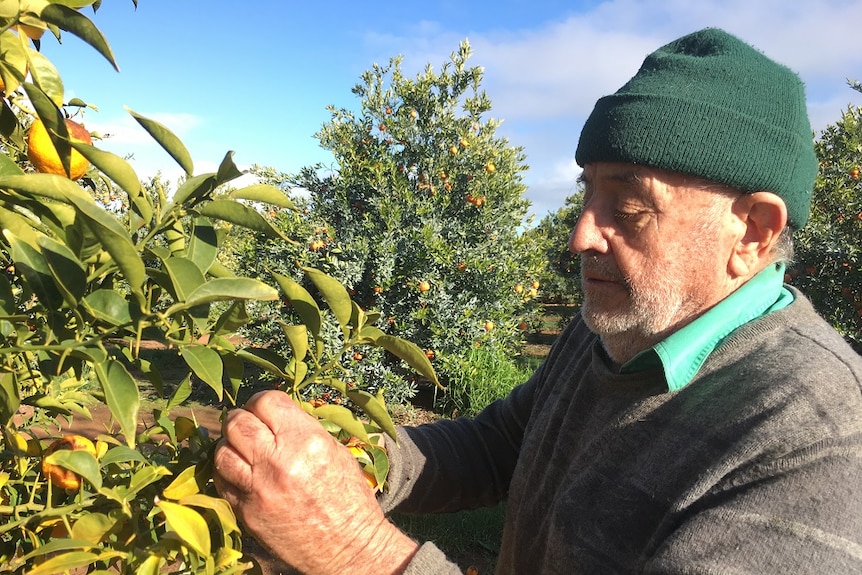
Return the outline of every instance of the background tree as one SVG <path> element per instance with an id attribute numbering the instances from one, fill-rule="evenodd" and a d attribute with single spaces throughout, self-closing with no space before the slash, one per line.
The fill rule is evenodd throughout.
<path id="1" fill-rule="evenodd" d="M 862 181 L 859 176 L 862 165 L 862 108 L 852 105 L 842 112 L 840 120 L 826 128 L 815 142 L 815 150 L 820 166 L 812 197 L 811 217 L 808 223 L 796 236 L 796 263 L 789 271 L 789 279 L 809 296 L 815 306 L 858 351 L 862 354 Z"/>
<path id="2" fill-rule="evenodd" d="M 468 346 L 479 346 L 493 353 L 514 355 L 522 338 L 521 325 L 540 290 L 538 275 L 544 264 L 541 252 L 532 248 L 522 233 L 529 208 L 521 173 L 527 169 L 522 150 L 495 134 L 501 121 L 488 117 L 492 103 L 481 89 L 482 69 L 467 65 L 471 50 L 465 41 L 438 73 L 430 65 L 413 79 L 402 74 L 400 57 L 364 73 L 353 91 L 360 100 L 359 111 L 330 108 L 332 118 L 316 136 L 322 147 L 333 153 L 336 168 L 328 171 L 319 165 L 305 168 L 289 184 L 310 192 L 309 216 L 320 233 L 317 244 L 310 244 L 317 258 L 324 260 L 325 270 L 347 284 L 358 303 L 382 312 L 381 329 L 412 340 L 425 349 L 443 379 L 461 370 Z M 395 373 L 367 372 L 366 385 L 386 387 L 389 394 L 398 387 L 397 365 Z M 282 263 L 262 254 L 266 265 L 278 270 Z"/>
<path id="3" fill-rule="evenodd" d="M 575 193 L 566 198 L 562 207 L 544 217 L 535 229 L 529 231 L 529 235 L 535 243 L 543 248 L 547 262 L 547 267 L 543 274 L 544 294 L 543 301 L 550 303 L 569 304 L 579 308 L 581 297 L 579 266 L 579 256 L 570 252 L 568 248 L 568 240 L 583 207 L 583 191 L 580 187 Z"/>

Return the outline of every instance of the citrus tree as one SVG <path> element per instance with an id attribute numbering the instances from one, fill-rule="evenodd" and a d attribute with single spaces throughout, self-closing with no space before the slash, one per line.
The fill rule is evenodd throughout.
<path id="1" fill-rule="evenodd" d="M 534 244 L 542 246 L 546 257 L 547 266 L 543 272 L 542 280 L 545 287 L 543 301 L 547 303 L 555 303 L 579 305 L 581 301 L 581 294 L 579 270 L 579 255 L 571 253 L 568 247 L 568 240 L 576 224 L 583 207 L 583 192 L 581 188 L 577 192 L 566 198 L 563 206 L 556 211 L 545 216 L 536 227 L 528 232 Z"/>
<path id="2" fill-rule="evenodd" d="M 466 40 L 438 72 L 430 66 L 412 78 L 403 74 L 399 56 L 364 73 L 352 92 L 359 98 L 358 110 L 329 108 L 332 117 L 315 137 L 334 156 L 336 169 L 313 166 L 304 169 L 288 183 L 309 193 L 309 213 L 319 234 L 307 244 L 326 271 L 342 281 L 361 304 L 381 310 L 387 321 L 384 331 L 415 341 L 424 349 L 443 379 L 462 368 L 467 349 L 476 345 L 512 357 L 522 340 L 521 326 L 541 288 L 538 273 L 543 268 L 542 253 L 522 237 L 529 205 L 521 175 L 527 168 L 522 150 L 496 134 L 501 121 L 490 117 L 491 102 L 481 87 L 482 68 L 468 65 L 471 50 Z M 377 361 L 368 363 L 365 382 L 393 393 L 399 388 L 400 374 L 381 373 Z M 395 396 L 410 396 L 410 390 Z"/>
<path id="3" fill-rule="evenodd" d="M 792 283 L 802 289 L 810 298 L 815 306 L 858 351 L 862 352 L 862 181 L 859 176 L 862 165 L 862 107 L 848 106 L 837 122 L 827 127 L 815 141 L 815 149 L 820 165 L 812 196 L 811 215 L 808 224 L 796 235 L 796 260 L 788 275 Z"/>
<path id="4" fill-rule="evenodd" d="M 82 122 L 69 123 L 69 115 L 90 105 L 78 100 L 66 102 L 60 73 L 38 50 L 37 38 L 72 34 L 86 41 L 116 67 L 108 42 L 80 8 L 100 5 L 98 1 L 56 2 L 0 1 L 0 74 L 4 90 L 0 105 L 0 259 L 0 423 L 3 449 L 0 461 L 0 571 L 36 575 L 81 570 L 94 573 L 241 573 L 252 566 L 241 552 L 241 532 L 230 506 L 213 491 L 210 466 L 214 442 L 195 421 L 175 411 L 198 385 L 229 401 L 236 397 L 248 365 L 267 373 L 338 439 L 351 447 L 375 489 L 383 489 L 388 468 L 386 453 L 371 440 L 375 432 L 395 434 L 383 398 L 350 387 L 350 366 L 340 360 L 348 350 L 381 347 L 433 380 L 435 374 L 421 349 L 374 326 L 380 315 L 360 308 L 340 282 L 312 267 L 299 270 L 309 289 L 283 274 L 273 274 L 273 285 L 235 274 L 218 260 L 225 233 L 231 226 L 284 242 L 296 242 L 268 218 L 269 211 L 297 209 L 281 190 L 264 183 L 233 189 L 228 186 L 241 174 L 228 152 L 215 173 L 195 174 L 187 148 L 164 126 L 130 110 L 132 116 L 186 172 L 176 190 L 166 190 L 157 180 L 145 187 L 126 160 L 93 146 Z M 249 321 L 248 302 L 284 300 L 296 311 L 296 321 L 278 324 L 290 346 L 288 355 L 261 348 L 238 348 L 229 336 Z M 93 438 L 53 435 L 58 422 L 87 416 L 94 402 L 108 406 L 116 428 Z M 187 374 L 172 391 L 166 386 L 158 366 L 140 353 L 144 341 L 156 341 L 180 359 Z M 323 383 L 353 406 L 303 402 L 303 389 Z M 144 385 L 160 398 L 146 408 L 140 395 Z"/>

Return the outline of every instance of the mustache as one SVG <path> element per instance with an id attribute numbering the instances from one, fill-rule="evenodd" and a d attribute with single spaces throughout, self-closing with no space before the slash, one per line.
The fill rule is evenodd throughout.
<path id="1" fill-rule="evenodd" d="M 588 277 L 593 277 L 608 281 L 620 282 L 628 284 L 628 280 L 619 270 L 614 263 L 608 260 L 599 258 L 599 256 L 593 255 L 582 254 L 580 261 L 581 278 Z"/>

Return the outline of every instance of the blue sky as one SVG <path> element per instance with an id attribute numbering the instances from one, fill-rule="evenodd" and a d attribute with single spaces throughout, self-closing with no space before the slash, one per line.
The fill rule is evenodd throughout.
<path id="1" fill-rule="evenodd" d="M 552 0 L 440 1 L 391 3 L 343 1 L 297 3 L 278 0 L 139 0 L 137 11 L 130 0 L 107 0 L 96 14 L 84 11 L 106 35 L 121 69 L 118 74 L 95 50 L 68 34 L 61 45 L 46 35 L 41 48 L 60 70 L 68 98 L 78 97 L 99 107 L 82 118 L 89 130 L 112 135 L 99 145 L 121 155 L 133 154 L 132 164 L 141 177 L 160 171 L 172 178 L 181 172 L 124 111 L 123 105 L 165 124 L 184 141 L 196 162 L 196 172 L 213 171 L 229 149 L 240 168 L 260 163 L 290 173 L 316 162 L 331 163 L 331 157 L 312 136 L 330 118 L 326 105 L 356 109 L 359 100 L 350 92 L 364 70 L 403 54 L 405 70 L 416 73 L 430 62 L 438 70 L 463 39 L 469 39 L 474 52 L 471 63 L 485 68 L 484 86 L 493 104 L 491 116 L 505 121 L 498 132 L 525 150 L 530 170 L 524 175 L 534 213 L 539 217 L 562 206 L 580 171 L 572 160 L 580 130 L 596 99 L 615 90 L 634 74 L 646 54 L 679 36 L 707 26 L 723 27 L 800 73 L 806 84 L 812 126 L 817 132 L 836 120 L 848 104 L 862 105 L 862 95 L 847 87 L 847 78 L 862 79 L 861 0 L 662 0 L 562 1 Z"/>

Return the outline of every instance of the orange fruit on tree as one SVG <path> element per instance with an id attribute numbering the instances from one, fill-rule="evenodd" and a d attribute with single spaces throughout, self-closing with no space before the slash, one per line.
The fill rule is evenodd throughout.
<path id="1" fill-rule="evenodd" d="M 489 332 L 493 330 L 495 326 L 493 322 L 489 320 L 485 322 L 484 326 L 485 332 Z"/>
<path id="2" fill-rule="evenodd" d="M 28 158 L 38 172 L 54 174 L 63 176 L 67 175 L 57 151 L 42 120 L 36 119 L 31 126 L 28 133 Z M 81 178 L 86 172 L 89 166 L 89 161 L 73 148 L 71 152 L 69 177 L 74 180 Z M 82 125 L 66 118 L 66 126 L 72 141 L 93 144 L 89 133 Z"/>
<path id="3" fill-rule="evenodd" d="M 67 435 L 55 441 L 48 446 L 43 453 L 41 467 L 43 475 L 55 486 L 68 490 L 75 490 L 80 487 L 82 479 L 79 475 L 67 469 L 54 464 L 48 463 L 46 460 L 49 455 L 59 450 L 86 451 L 94 457 L 96 456 L 96 450 L 95 446 L 91 440 L 80 435 Z"/>
<path id="4" fill-rule="evenodd" d="M 430 290 L 430 283 L 427 281 L 423 280 L 418 283 L 418 288 L 420 292 L 426 292 Z"/>

